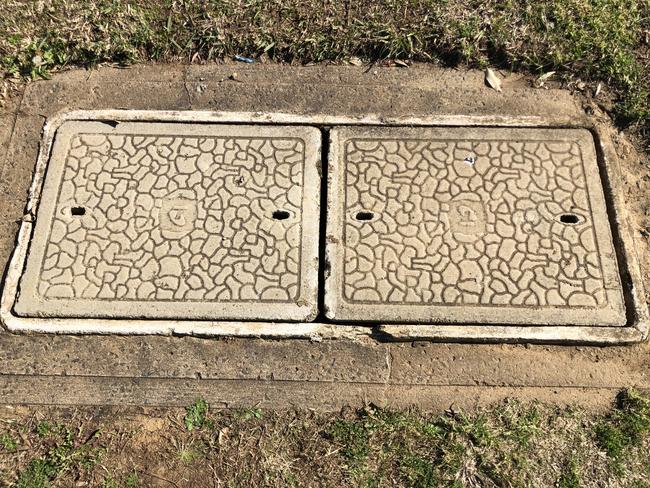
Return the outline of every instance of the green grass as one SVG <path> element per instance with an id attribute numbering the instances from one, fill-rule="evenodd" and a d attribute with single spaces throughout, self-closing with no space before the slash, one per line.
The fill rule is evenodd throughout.
<path id="1" fill-rule="evenodd" d="M 387 487 L 507 487 L 552 486 L 567 488 L 598 486 L 646 488 L 650 486 L 650 399 L 637 391 L 623 391 L 610 412 L 596 416 L 586 411 L 538 403 L 503 402 L 470 414 L 451 410 L 442 415 L 432 415 L 414 410 L 390 410 L 369 405 L 357 411 L 347 410 L 335 415 L 301 411 L 277 412 L 249 409 L 212 412 L 206 402 L 200 398 L 183 410 L 158 410 L 135 416 L 105 412 L 101 423 L 91 408 L 85 413 L 64 411 L 45 416 L 45 420 L 35 421 L 33 411 L 0 422 L 0 439 L 15 439 L 17 450 L 0 451 L 0 486 L 26 488 L 74 486 L 78 482 L 106 488 L 148 486 L 155 480 L 166 486 L 283 487 L 298 486 Z"/>
<path id="2" fill-rule="evenodd" d="M 561 474 L 557 484 L 558 488 L 578 488 L 581 486 L 580 477 L 578 473 L 579 469 L 579 465 L 573 457 L 566 465 L 563 470 Z"/>
<path id="3" fill-rule="evenodd" d="M 277 61 L 302 63 L 329 60 L 344 60 L 356 55 L 372 62 L 388 58 L 418 60 L 453 66 L 483 67 L 488 65 L 538 74 L 553 71 L 566 80 L 602 81 L 610 85 L 618 97 L 616 113 L 622 123 L 642 121 L 650 116 L 650 99 L 647 33 L 650 28 L 650 0 L 547 0 L 543 2 L 521 2 L 513 0 L 352 0 L 347 2 L 298 0 L 210 0 L 199 2 L 172 2 L 168 0 L 116 0 L 27 2 L 23 0 L 6 0 L 0 7 L 0 65 L 7 74 L 29 78 L 47 77 L 53 72 L 72 66 L 94 66 L 101 63 L 127 64 L 137 62 L 162 61 L 203 62 L 239 54 L 256 57 L 265 55 Z"/>
<path id="4" fill-rule="evenodd" d="M 135 487 L 140 486 L 140 480 L 138 475 L 135 471 L 126 476 L 125 481 L 125 483 L 124 483 L 126 487 Z"/>
<path id="5" fill-rule="evenodd" d="M 633 391 L 625 391 L 619 395 L 617 409 L 609 416 L 595 425 L 594 434 L 598 445 L 605 451 L 612 462 L 613 469 L 619 473 L 624 471 L 625 457 L 632 449 L 640 444 L 645 438 L 650 437 L 650 401 L 645 397 Z"/>
<path id="6" fill-rule="evenodd" d="M 46 488 L 50 486 L 51 481 L 68 473 L 91 470 L 99 461 L 102 453 L 101 449 L 93 445 L 93 440 L 100 434 L 93 432 L 82 443 L 69 427 L 61 423 L 52 424 L 44 422 L 37 425 L 35 432 L 43 443 L 43 454 L 31 459 L 24 468 L 19 471 L 15 486 L 19 488 Z"/>

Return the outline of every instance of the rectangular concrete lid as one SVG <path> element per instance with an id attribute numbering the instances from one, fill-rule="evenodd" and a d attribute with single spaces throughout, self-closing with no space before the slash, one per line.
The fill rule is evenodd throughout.
<path id="1" fill-rule="evenodd" d="M 310 127 L 231 125 L 188 123 L 138 123 L 66 122 L 58 129 L 37 214 L 35 229 L 14 312 L 24 316 L 65 317 L 295 320 L 308 321 L 316 317 L 318 264 L 320 130 Z"/>
<path id="2" fill-rule="evenodd" d="M 333 129 L 330 134 L 328 196 L 327 254 L 331 270 L 325 286 L 327 315 L 333 320 L 420 323 L 530 324 L 622 326 L 626 323 L 625 306 L 593 139 L 589 131 L 577 129 L 393 128 L 350 127 Z"/>

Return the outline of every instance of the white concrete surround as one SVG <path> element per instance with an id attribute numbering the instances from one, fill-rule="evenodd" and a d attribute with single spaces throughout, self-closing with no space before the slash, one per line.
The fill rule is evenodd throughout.
<path id="1" fill-rule="evenodd" d="M 587 127 L 594 134 L 601 176 L 604 181 L 610 222 L 614 232 L 613 237 L 624 294 L 626 321 L 623 327 L 598 325 L 582 326 L 566 325 L 554 326 L 515 324 L 509 325 L 452 324 L 448 325 L 391 324 L 364 327 L 347 324 L 267 322 L 245 322 L 167 319 L 135 320 L 94 318 L 20 317 L 14 311 L 19 285 L 31 244 L 35 216 L 38 211 L 44 180 L 56 132 L 65 123 L 73 121 L 147 122 L 167 123 L 172 122 L 226 124 L 275 124 L 329 127 L 344 125 L 354 126 L 477 127 L 564 127 L 585 128 L 583 124 L 574 126 L 569 118 L 561 120 L 535 116 L 446 116 L 385 118 L 375 115 L 356 117 L 248 113 L 240 112 L 99 110 L 62 113 L 47 120 L 43 130 L 43 139 L 26 210 L 17 240 L 17 245 L 7 272 L 0 311 L 0 318 L 8 330 L 20 332 L 80 333 L 103 334 L 182 334 L 206 336 L 272 337 L 277 338 L 301 337 L 319 341 L 324 338 L 353 338 L 381 336 L 388 339 L 411 340 L 500 342 L 538 342 L 616 344 L 639 342 L 647 337 L 649 320 L 639 266 L 618 183 L 618 161 L 609 141 L 592 127 Z"/>

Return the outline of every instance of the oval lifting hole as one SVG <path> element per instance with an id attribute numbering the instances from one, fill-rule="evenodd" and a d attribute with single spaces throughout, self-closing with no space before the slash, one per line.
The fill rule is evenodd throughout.
<path id="1" fill-rule="evenodd" d="M 83 207 L 71 207 L 70 211 L 72 216 L 81 216 L 85 215 L 86 211 L 87 210 Z"/>
<path id="2" fill-rule="evenodd" d="M 369 221 L 373 219 L 375 215 L 371 212 L 365 212 L 361 211 L 363 212 L 358 212 L 355 216 L 356 220 L 361 221 Z"/>
<path id="3" fill-rule="evenodd" d="M 574 214 L 562 214 L 559 219 L 561 223 L 570 224 L 578 224 L 581 220 L 581 219 L 578 215 Z"/>
<path id="4" fill-rule="evenodd" d="M 273 212 L 272 217 L 273 219 L 278 220 L 285 220 L 289 218 L 290 216 L 289 212 L 282 210 L 277 210 Z"/>

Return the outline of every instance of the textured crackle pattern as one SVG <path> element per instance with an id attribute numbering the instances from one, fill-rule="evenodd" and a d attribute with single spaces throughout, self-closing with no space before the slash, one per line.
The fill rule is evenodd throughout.
<path id="1" fill-rule="evenodd" d="M 575 143 L 483 141 L 380 140 L 352 139 L 346 145 L 346 206 L 344 296 L 347 301 L 361 303 L 392 303 L 505 306 L 544 306 L 599 307 L 606 304 L 606 296 L 579 146 Z"/>
<path id="2" fill-rule="evenodd" d="M 304 143 L 298 139 L 187 137 L 80 134 L 72 139 L 38 286 L 38 293 L 45 298 L 72 298 L 138 300 L 254 301 L 290 301 L 298 296 L 301 230 L 300 223 L 303 179 Z"/>

